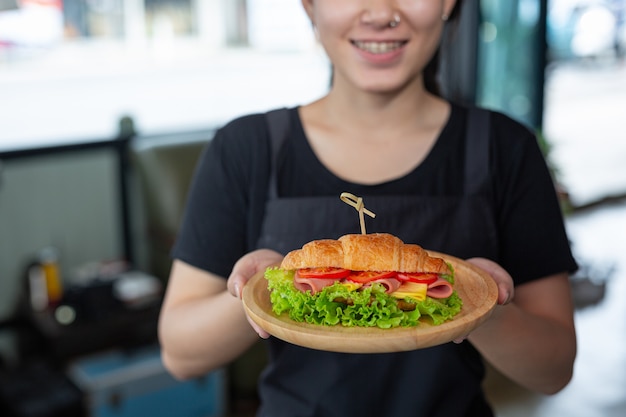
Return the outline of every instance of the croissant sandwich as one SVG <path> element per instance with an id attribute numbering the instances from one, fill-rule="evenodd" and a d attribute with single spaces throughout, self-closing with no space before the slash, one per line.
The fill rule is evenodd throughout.
<path id="1" fill-rule="evenodd" d="M 324 325 L 362 326 L 388 328 L 400 326 L 415 326 L 421 321 L 430 320 L 431 324 L 440 324 L 456 315 L 462 307 L 462 302 L 454 289 L 454 270 L 444 259 L 432 256 L 419 245 L 405 243 L 397 237 L 390 234 L 347 234 L 336 240 L 329 239 L 312 241 L 286 255 L 279 268 L 269 268 L 265 274 L 268 284 L 273 312 L 279 315 L 287 312 L 290 318 L 296 321 Z"/>

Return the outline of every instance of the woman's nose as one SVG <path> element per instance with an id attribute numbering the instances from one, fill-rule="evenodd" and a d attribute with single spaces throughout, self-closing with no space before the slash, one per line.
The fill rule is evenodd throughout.
<path id="1" fill-rule="evenodd" d="M 365 24 L 383 28 L 386 27 L 396 27 L 400 22 L 400 15 L 396 10 L 394 1 L 386 0 L 369 0 L 364 2 L 363 9 L 361 16 L 361 22 Z"/>

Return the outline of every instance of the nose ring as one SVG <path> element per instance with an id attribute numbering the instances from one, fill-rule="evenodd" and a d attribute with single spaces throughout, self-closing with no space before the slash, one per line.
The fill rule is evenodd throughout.
<path id="1" fill-rule="evenodd" d="M 400 16 L 398 13 L 394 13 L 393 21 L 392 19 L 388 24 L 388 25 L 390 28 L 394 28 L 398 26 L 400 24 L 401 20 Z"/>

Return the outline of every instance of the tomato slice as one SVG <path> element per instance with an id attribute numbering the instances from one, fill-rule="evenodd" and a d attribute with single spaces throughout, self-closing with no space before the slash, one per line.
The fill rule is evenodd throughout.
<path id="1" fill-rule="evenodd" d="M 408 281 L 418 283 L 431 284 L 438 280 L 438 275 L 434 273 L 398 273 L 398 279 L 402 281 Z"/>
<path id="2" fill-rule="evenodd" d="M 380 279 L 395 277 L 396 273 L 392 271 L 352 271 L 350 275 L 346 279 L 354 282 L 363 283 L 368 283 Z"/>
<path id="3" fill-rule="evenodd" d="M 327 279 L 341 279 L 346 277 L 350 274 L 350 270 L 342 268 L 328 267 L 318 267 L 316 268 L 308 268 L 300 269 L 297 271 L 300 277 L 306 278 Z"/>

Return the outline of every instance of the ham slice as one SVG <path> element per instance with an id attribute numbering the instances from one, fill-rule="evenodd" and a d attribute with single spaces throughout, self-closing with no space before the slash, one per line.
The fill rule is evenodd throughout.
<path id="1" fill-rule="evenodd" d="M 446 280 L 442 278 L 438 278 L 435 282 L 431 283 L 428 287 L 427 294 L 428 297 L 441 299 L 446 298 L 451 296 L 453 292 L 453 288 L 451 283 Z"/>
<path id="2" fill-rule="evenodd" d="M 394 292 L 399 288 L 402 283 L 402 282 L 395 278 L 382 278 L 384 279 L 380 279 L 369 282 L 367 285 L 370 285 L 374 283 L 378 283 L 382 284 L 385 288 L 387 294 Z"/>
<path id="3" fill-rule="evenodd" d="M 297 272 L 294 276 L 294 286 L 299 290 L 303 292 L 310 290 L 311 294 L 315 294 L 320 291 L 324 288 L 328 286 L 332 285 L 338 280 L 336 279 L 305 278 L 301 277 Z"/>
<path id="4" fill-rule="evenodd" d="M 326 287 L 334 284 L 338 280 L 336 279 L 303 278 L 297 272 L 294 277 L 294 286 L 302 292 L 311 291 L 311 294 L 316 294 Z M 438 299 L 446 298 L 452 295 L 453 291 L 452 285 L 446 280 L 442 278 L 438 278 L 438 280 L 430 284 L 427 291 L 427 296 Z M 386 289 L 386 293 L 393 293 L 401 286 L 402 282 L 395 278 L 383 278 L 385 279 L 376 280 L 369 283 L 366 285 L 370 285 L 375 282 L 382 284 Z"/>
<path id="5" fill-rule="evenodd" d="M 334 284 L 338 280 L 335 279 L 305 278 L 296 273 L 294 277 L 294 286 L 302 292 L 311 291 L 311 294 L 316 294 L 326 287 Z M 385 288 L 387 293 L 391 293 L 397 290 L 402 282 L 395 278 L 384 278 L 370 282 L 366 285 L 370 285 L 374 283 L 381 283 Z"/>

